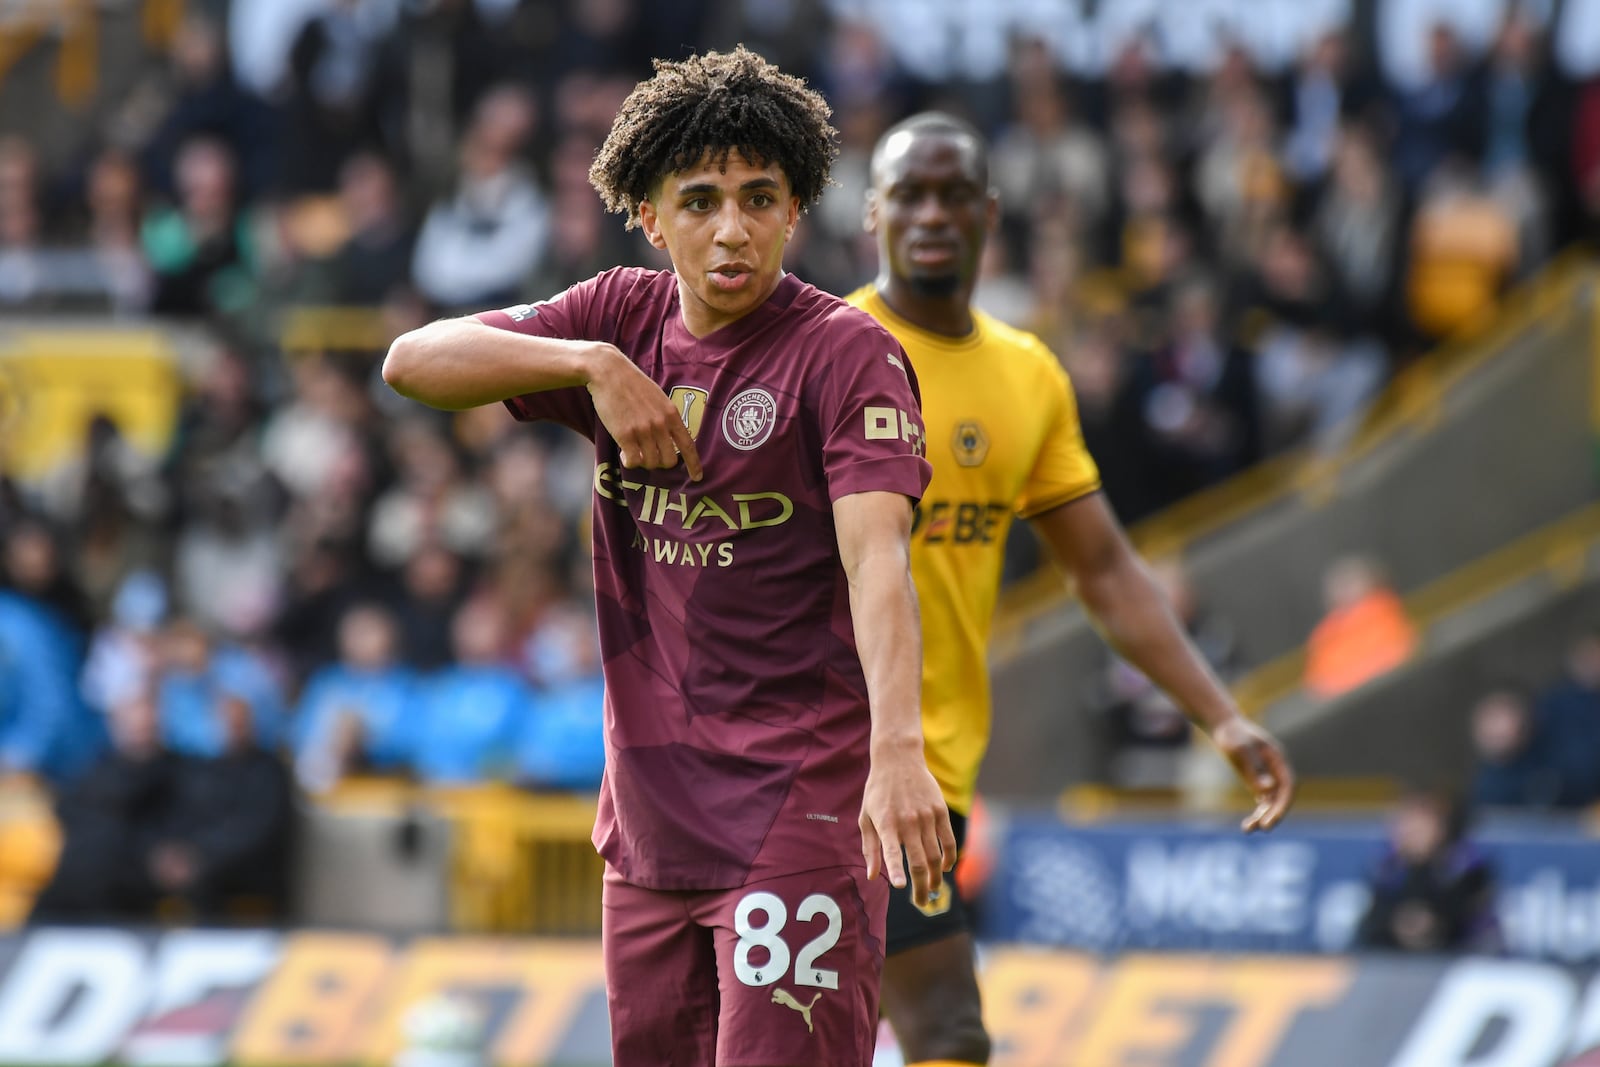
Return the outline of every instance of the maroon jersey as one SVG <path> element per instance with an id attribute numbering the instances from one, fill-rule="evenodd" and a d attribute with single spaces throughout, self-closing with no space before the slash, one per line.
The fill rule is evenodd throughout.
<path id="1" fill-rule="evenodd" d="M 626 267 L 603 273 L 544 303 L 482 314 L 484 323 L 521 333 L 613 343 L 669 394 L 695 439 L 705 478 L 694 484 L 681 465 L 668 471 L 627 470 L 583 387 L 528 394 L 506 402 L 518 420 L 549 419 L 571 427 L 594 441 L 594 566 L 606 689 L 606 768 L 594 837 L 599 852 L 628 882 L 654 889 L 725 889 L 777 873 L 862 863 L 857 819 L 868 763 L 869 713 L 830 504 L 837 498 L 862 491 L 892 491 L 917 500 L 928 483 L 916 386 L 900 345 L 874 319 L 790 275 L 759 308 L 699 340 L 682 323 L 675 274 Z"/>

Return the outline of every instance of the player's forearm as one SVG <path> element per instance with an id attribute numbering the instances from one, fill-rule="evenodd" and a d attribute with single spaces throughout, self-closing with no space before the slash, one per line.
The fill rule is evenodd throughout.
<path id="1" fill-rule="evenodd" d="M 867 684 L 872 719 L 871 744 L 874 753 L 914 752 L 920 757 L 923 745 L 920 700 L 922 648 L 916 596 L 906 555 L 884 552 L 877 558 L 864 558 L 850 582 L 851 607 L 859 654 Z"/>
<path id="2" fill-rule="evenodd" d="M 1239 714 L 1235 703 L 1196 648 L 1142 561 L 1130 551 L 1103 572 L 1079 577 L 1079 595 L 1111 646 L 1176 701 L 1193 722 L 1208 731 Z"/>
<path id="3" fill-rule="evenodd" d="M 440 409 L 461 410 L 529 393 L 589 384 L 604 350 L 593 342 L 537 337 L 497 329 L 470 318 L 440 320 L 400 336 L 391 345 L 382 367 L 384 381 L 402 395 Z"/>

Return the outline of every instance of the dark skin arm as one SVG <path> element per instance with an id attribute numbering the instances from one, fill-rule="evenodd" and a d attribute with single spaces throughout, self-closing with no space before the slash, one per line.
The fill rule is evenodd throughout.
<path id="1" fill-rule="evenodd" d="M 1194 723 L 1205 731 L 1255 797 L 1256 807 L 1241 825 L 1246 832 L 1271 829 L 1282 819 L 1293 801 L 1295 778 L 1281 747 L 1266 730 L 1245 717 L 1196 649 L 1102 496 L 1098 491 L 1033 517 L 1032 521 L 1057 560 L 1074 580 L 1079 596 L 1111 646 L 1176 701 Z"/>

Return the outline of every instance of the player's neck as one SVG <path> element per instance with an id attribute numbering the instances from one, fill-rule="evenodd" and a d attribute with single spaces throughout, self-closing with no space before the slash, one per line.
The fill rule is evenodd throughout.
<path id="1" fill-rule="evenodd" d="M 970 287 L 962 287 L 949 295 L 933 296 L 918 292 L 912 287 L 890 276 L 879 278 L 876 284 L 878 293 L 896 315 L 915 326 L 929 332 L 953 338 L 961 338 L 971 334 L 974 328 L 974 321 L 970 305 Z"/>

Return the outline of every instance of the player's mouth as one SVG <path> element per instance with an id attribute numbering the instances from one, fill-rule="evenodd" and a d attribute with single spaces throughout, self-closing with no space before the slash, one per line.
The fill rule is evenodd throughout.
<path id="1" fill-rule="evenodd" d="M 745 287 L 753 276 L 753 272 L 748 268 L 737 265 L 725 265 L 712 268 L 707 274 L 715 287 L 726 292 L 733 292 L 738 291 Z"/>
<path id="2" fill-rule="evenodd" d="M 908 247 L 907 255 L 910 262 L 918 266 L 927 267 L 944 267 L 953 264 L 957 259 L 959 252 L 957 245 L 951 242 L 915 242 Z"/>

